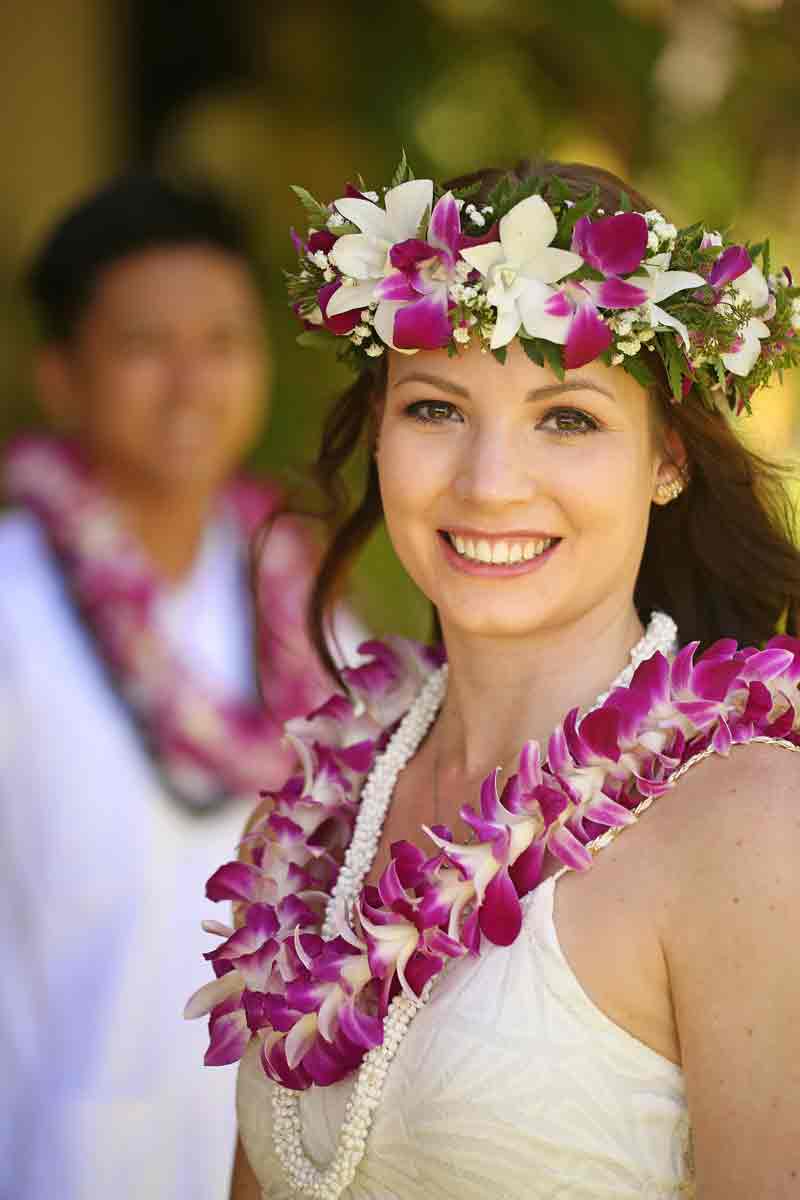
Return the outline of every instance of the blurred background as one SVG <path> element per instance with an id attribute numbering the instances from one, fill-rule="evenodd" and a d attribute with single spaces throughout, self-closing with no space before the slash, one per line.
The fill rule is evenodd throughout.
<path id="1" fill-rule="evenodd" d="M 587 160 L 627 176 L 678 224 L 702 217 L 707 226 L 734 226 L 742 239 L 772 234 L 775 262 L 800 265 L 800 70 L 800 24 L 796 0 L 405 0 L 402 5 L 350 0 L 274 4 L 258 0 L 6 0 L 0 8 L 4 90 L 0 129 L 6 167 L 0 197 L 0 273 L 4 285 L 0 327 L 0 439 L 36 419 L 26 370 L 33 331 L 18 289 L 19 271 L 46 228 L 64 207 L 122 167 L 151 163 L 173 175 L 206 173 L 253 221 L 267 292 L 270 335 L 277 368 L 271 423 L 255 462 L 278 471 L 299 465 L 312 454 L 326 400 L 348 380 L 335 362 L 295 347 L 296 328 L 285 306 L 280 269 L 292 261 L 287 227 L 303 218 L 288 184 L 301 183 L 323 200 L 333 199 L 360 172 L 370 188 L 386 182 L 404 146 L 417 173 L 444 176 L 491 162 L 510 164 L 526 153 Z M 427 630 L 427 609 L 398 570 L 379 536 L 359 568 L 357 590 L 368 624 L 420 636 Z M 793 452 L 796 392 L 780 386 L 761 399 L 744 435 L 780 458 Z"/>

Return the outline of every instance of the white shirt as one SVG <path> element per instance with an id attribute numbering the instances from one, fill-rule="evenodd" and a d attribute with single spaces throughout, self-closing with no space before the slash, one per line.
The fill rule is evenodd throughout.
<path id="1" fill-rule="evenodd" d="M 233 855 L 247 813 L 238 805 L 206 817 L 189 815 L 166 795 L 128 714 L 109 687 L 87 632 L 77 620 L 37 524 L 28 514 L 13 513 L 0 519 L 0 1084 L 0 1198 L 6 1200 L 219 1200 L 226 1196 L 234 1141 L 234 1068 L 203 1068 L 206 1022 L 184 1023 L 181 1013 L 187 996 L 210 977 L 201 955 L 214 941 L 199 929 L 202 917 L 228 920 L 228 912 L 204 900 L 204 880 Z M 164 630 L 193 665 L 240 693 L 250 676 L 249 639 L 237 545 L 223 525 L 210 529 L 190 579 L 164 604 Z"/>

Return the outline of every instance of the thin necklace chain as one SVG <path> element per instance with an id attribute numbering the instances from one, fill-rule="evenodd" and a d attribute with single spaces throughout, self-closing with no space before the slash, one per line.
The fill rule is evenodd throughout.
<path id="1" fill-rule="evenodd" d="M 366 1150 L 367 1139 L 381 1098 L 388 1069 L 417 1011 L 429 1000 L 433 982 L 428 981 L 416 1005 L 401 992 L 392 1001 L 384 1021 L 384 1041 L 368 1052 L 357 1072 L 333 1157 L 327 1168 L 320 1168 L 307 1157 L 303 1143 L 299 1093 L 276 1084 L 272 1096 L 272 1133 L 275 1153 L 295 1193 L 318 1200 L 338 1200 L 351 1182 Z M 350 911 L 376 855 L 384 821 L 398 776 L 417 751 L 437 715 L 446 691 L 447 664 L 430 676 L 380 756 L 375 761 L 364 787 L 353 837 L 329 902 L 322 932 L 327 939 L 335 935 L 334 913 L 339 905 Z M 659 651 L 671 656 L 677 650 L 677 629 L 672 619 L 662 613 L 654 613 L 644 636 L 631 651 L 630 663 L 591 707 L 596 709 L 615 688 L 628 685 L 638 664 Z"/>

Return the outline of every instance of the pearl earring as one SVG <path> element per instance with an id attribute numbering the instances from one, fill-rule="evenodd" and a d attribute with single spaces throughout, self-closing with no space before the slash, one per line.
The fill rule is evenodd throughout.
<path id="1" fill-rule="evenodd" d="M 656 503 L 661 505 L 665 505 L 676 499 L 685 490 L 686 482 L 682 474 L 680 474 L 670 479 L 662 482 L 657 485 L 654 498 Z"/>

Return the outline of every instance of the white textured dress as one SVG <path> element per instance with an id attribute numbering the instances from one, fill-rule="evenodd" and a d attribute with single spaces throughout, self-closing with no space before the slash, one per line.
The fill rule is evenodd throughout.
<path id="1" fill-rule="evenodd" d="M 553 921 L 554 875 L 526 899 L 523 932 L 511 947 L 487 946 L 479 959 L 456 960 L 436 983 L 430 1001 L 415 1018 L 392 1063 L 364 1157 L 343 1200 L 622 1200 L 633 1197 L 666 1200 L 693 1195 L 688 1116 L 682 1071 L 610 1020 L 587 997 L 560 949 Z M 272 1085 L 261 1070 L 255 1043 L 239 1067 L 238 1118 L 246 1154 L 268 1200 L 289 1200 L 293 1195 L 272 1146 Z M 300 1108 L 305 1149 L 321 1167 L 333 1156 L 352 1080 L 329 1087 L 315 1087 L 303 1094 Z"/>

